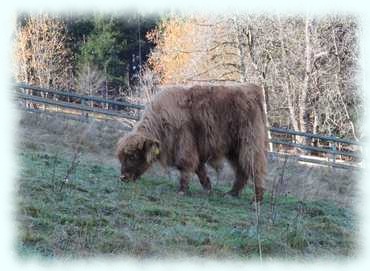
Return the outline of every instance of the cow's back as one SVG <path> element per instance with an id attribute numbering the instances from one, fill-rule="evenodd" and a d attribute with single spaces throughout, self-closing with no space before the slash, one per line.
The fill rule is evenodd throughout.
<path id="1" fill-rule="evenodd" d="M 219 158 L 232 152 L 235 148 L 239 148 L 242 141 L 240 137 L 247 137 L 255 133 L 260 133 L 260 131 L 254 131 L 256 123 L 260 123 L 263 113 L 261 106 L 262 93 L 260 88 L 254 85 L 233 85 L 231 86 L 195 86 L 189 90 L 190 94 L 192 98 L 190 107 L 194 130 L 193 128 L 194 137 L 197 141 L 198 147 L 202 160 L 218 160 Z"/>
<path id="2" fill-rule="evenodd" d="M 263 121 L 262 98 L 262 92 L 259 87 L 251 84 L 247 85 L 241 84 L 236 85 L 210 85 L 188 86 L 170 86 L 166 87 L 159 93 L 154 98 L 147 110 L 146 114 L 150 118 L 160 122 L 160 134 L 161 140 L 166 149 L 169 159 L 176 150 L 176 144 L 178 136 L 186 130 L 193 135 L 193 138 L 198 148 L 200 160 L 205 162 L 214 160 L 218 160 L 240 146 L 241 142 L 245 145 L 245 140 L 240 140 L 249 137 L 253 140 L 259 140 L 255 134 L 263 135 L 264 132 L 261 124 Z"/>

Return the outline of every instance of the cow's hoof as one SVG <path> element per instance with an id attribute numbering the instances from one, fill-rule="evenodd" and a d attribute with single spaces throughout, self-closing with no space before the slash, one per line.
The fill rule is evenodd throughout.
<path id="1" fill-rule="evenodd" d="M 251 208 L 252 212 L 256 212 L 259 213 L 261 209 L 261 202 L 259 201 L 256 202 L 256 201 L 251 202 L 253 201 L 249 202 L 251 203 Z"/>
<path id="2" fill-rule="evenodd" d="M 235 196 L 231 194 L 227 193 L 225 193 L 224 196 L 225 199 L 234 200 L 240 198 L 237 196 Z"/>
<path id="3" fill-rule="evenodd" d="M 261 204 L 261 203 L 263 199 L 264 198 L 258 197 L 256 199 L 256 195 L 255 197 L 254 195 L 250 201 L 250 204 L 254 205 L 256 202 L 260 204 Z"/>
<path id="4" fill-rule="evenodd" d="M 206 189 L 202 191 L 205 193 L 203 194 L 210 195 L 211 195 L 213 190 L 211 189 Z"/>
<path id="5" fill-rule="evenodd" d="M 238 195 L 240 194 L 234 191 L 230 191 L 226 193 L 225 196 L 225 197 L 232 198 L 230 197 L 235 198 L 239 198 L 240 195 Z"/>
<path id="6" fill-rule="evenodd" d="M 179 196 L 185 196 L 186 193 L 183 191 L 178 191 L 177 194 Z"/>
<path id="7" fill-rule="evenodd" d="M 228 193 L 224 193 L 223 197 L 226 199 L 233 199 L 233 197 L 229 194 Z"/>

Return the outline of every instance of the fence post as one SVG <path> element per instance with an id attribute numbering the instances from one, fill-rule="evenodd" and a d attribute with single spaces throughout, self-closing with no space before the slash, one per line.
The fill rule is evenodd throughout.
<path id="1" fill-rule="evenodd" d="M 88 113 L 83 111 L 81 111 L 81 117 L 82 121 L 87 121 L 88 123 Z M 85 99 L 81 99 L 81 105 L 83 106 L 87 106 L 87 103 Z"/>
<path id="2" fill-rule="evenodd" d="M 331 141 L 332 145 L 333 157 L 333 163 L 336 163 L 336 143 L 333 139 L 333 141 Z"/>

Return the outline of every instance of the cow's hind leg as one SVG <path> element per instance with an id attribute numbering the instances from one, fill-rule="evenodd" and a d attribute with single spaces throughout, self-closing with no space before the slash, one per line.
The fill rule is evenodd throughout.
<path id="1" fill-rule="evenodd" d="M 254 201 L 261 202 L 263 200 L 264 190 L 264 183 L 263 178 L 262 178 L 259 176 L 254 176 L 253 178 L 254 184 L 254 188 L 255 194 L 251 201 L 252 202 L 256 202 Z"/>
<path id="2" fill-rule="evenodd" d="M 263 200 L 264 190 L 264 181 L 262 169 L 258 169 L 250 172 L 246 172 L 242 169 L 237 167 L 236 172 L 236 179 L 231 190 L 226 194 L 228 194 L 235 197 L 239 197 L 242 190 L 250 177 L 252 180 L 255 194 L 251 201 L 253 202 L 255 201 L 260 202 Z"/>
<path id="3" fill-rule="evenodd" d="M 210 192 L 212 188 L 211 183 L 208 176 L 206 171 L 205 164 L 200 164 L 197 170 L 196 169 L 196 173 L 203 188 L 205 190 L 209 193 Z"/>
<path id="4" fill-rule="evenodd" d="M 264 189 L 264 175 L 265 177 L 267 163 L 265 153 L 263 149 L 251 151 L 252 150 L 244 150 L 230 159 L 231 164 L 234 168 L 236 177 L 236 179 L 232 188 L 227 194 L 234 196 L 239 196 L 241 192 L 250 177 L 252 179 L 255 193 L 253 200 L 258 202 L 262 201 L 263 197 Z M 250 159 L 251 156 L 254 159 Z"/>
<path id="5" fill-rule="evenodd" d="M 256 152 L 255 157 L 255 161 L 258 161 L 258 164 L 255 164 L 252 174 L 253 182 L 254 186 L 255 196 L 252 200 L 253 201 L 261 202 L 263 199 L 264 192 L 265 188 L 264 177 L 265 179 L 267 165 L 266 154 L 264 151 L 259 151 L 261 152 Z"/>
<path id="6" fill-rule="evenodd" d="M 235 172 L 236 178 L 235 180 L 232 188 L 227 194 L 235 197 L 239 197 L 242 190 L 247 182 L 248 178 L 248 176 L 245 172 L 241 167 L 237 165 L 235 168 Z"/>

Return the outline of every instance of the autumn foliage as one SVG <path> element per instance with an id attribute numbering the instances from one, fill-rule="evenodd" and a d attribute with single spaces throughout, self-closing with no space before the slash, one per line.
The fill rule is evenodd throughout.
<path id="1" fill-rule="evenodd" d="M 71 64 L 71 57 L 70 52 L 67 48 L 65 34 L 65 26 L 63 22 L 55 17 L 50 16 L 46 14 L 38 14 L 27 18 L 23 27 L 18 24 L 15 36 L 15 47 L 14 54 L 15 62 L 14 73 L 17 81 L 45 87 L 51 87 L 66 88 L 70 86 Z"/>
<path id="2" fill-rule="evenodd" d="M 305 132 L 329 134 L 358 139 L 363 135 L 358 124 L 363 107 L 357 80 L 358 68 L 358 42 L 357 35 L 358 27 L 356 19 L 350 16 L 302 16 L 256 15 L 236 12 L 232 14 L 203 16 L 173 15 L 162 21 L 156 29 L 147 35 L 157 45 L 149 58 L 150 68 L 159 75 L 162 84 L 174 83 L 223 82 L 227 81 L 254 83 L 262 86 L 265 96 L 267 117 L 271 126 L 286 127 Z"/>
<path id="3" fill-rule="evenodd" d="M 161 83 L 165 84 L 170 83 L 183 83 L 186 79 L 184 74 L 190 73 L 187 70 L 191 62 L 193 57 L 191 53 L 196 49 L 195 40 L 196 31 L 195 20 L 187 20 L 178 17 L 162 21 L 156 29 L 147 34 L 147 38 L 156 44 L 156 50 L 150 55 L 149 64 L 153 69 L 156 72 L 160 75 Z"/>

